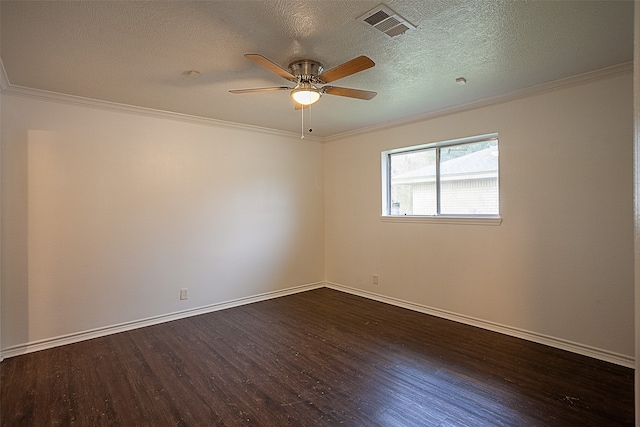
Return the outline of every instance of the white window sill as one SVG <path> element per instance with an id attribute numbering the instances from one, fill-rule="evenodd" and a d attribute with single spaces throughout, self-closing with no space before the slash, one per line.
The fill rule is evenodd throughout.
<path id="1" fill-rule="evenodd" d="M 419 223 L 449 224 L 470 225 L 500 226 L 502 218 L 498 216 L 476 216 L 472 217 L 458 216 L 428 216 L 384 215 L 380 217 L 383 222 L 396 222 Z"/>

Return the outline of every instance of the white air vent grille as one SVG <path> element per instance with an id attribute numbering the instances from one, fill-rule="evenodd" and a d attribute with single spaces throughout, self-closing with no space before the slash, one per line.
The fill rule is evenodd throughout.
<path id="1" fill-rule="evenodd" d="M 388 6 L 382 4 L 361 16 L 358 20 L 362 21 L 372 26 L 391 38 L 398 36 L 411 29 L 415 29 L 414 25 L 410 23 L 404 18 L 389 8 Z"/>
<path id="2" fill-rule="evenodd" d="M 377 25 L 375 25 L 376 28 L 383 32 L 385 32 L 391 29 L 400 24 L 400 21 L 393 17 L 389 17 L 389 18 L 383 21 Z"/>
<path id="3" fill-rule="evenodd" d="M 401 22 L 400 24 L 384 32 L 388 35 L 388 36 L 393 37 L 404 34 L 407 30 L 412 29 Z"/>
<path id="4" fill-rule="evenodd" d="M 369 24 L 373 26 L 385 20 L 391 16 L 383 10 L 378 10 L 363 20 Z"/>

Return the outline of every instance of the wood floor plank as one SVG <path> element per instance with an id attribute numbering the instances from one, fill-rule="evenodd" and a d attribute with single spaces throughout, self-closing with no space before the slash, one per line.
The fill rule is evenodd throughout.
<path id="1" fill-rule="evenodd" d="M 6 359 L 0 365 L 0 425 L 5 426 L 110 426 L 200 426 L 204 425 L 315 426 L 347 425 L 358 426 L 629 426 L 634 424 L 633 370 L 538 344 L 327 289 L 319 289 Z"/>

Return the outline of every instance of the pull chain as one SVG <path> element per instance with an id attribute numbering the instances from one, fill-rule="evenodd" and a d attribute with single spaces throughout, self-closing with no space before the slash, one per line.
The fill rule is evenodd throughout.
<path id="1" fill-rule="evenodd" d="M 299 139 L 304 139 L 304 106 L 302 106 L 301 111 L 301 138 Z"/>

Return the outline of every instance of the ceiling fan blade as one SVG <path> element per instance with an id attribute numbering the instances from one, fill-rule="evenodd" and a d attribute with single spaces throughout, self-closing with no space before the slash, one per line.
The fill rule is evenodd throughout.
<path id="1" fill-rule="evenodd" d="M 258 54 L 245 54 L 244 56 L 259 65 L 265 68 L 270 71 L 275 73 L 284 78 L 288 80 L 295 81 L 298 79 L 293 75 L 287 71 L 263 56 Z"/>
<path id="2" fill-rule="evenodd" d="M 360 99 L 365 100 L 370 100 L 378 94 L 375 92 L 370 91 L 355 89 L 347 88 L 331 86 L 326 86 L 322 88 L 323 92 L 327 94 L 347 97 Z"/>
<path id="3" fill-rule="evenodd" d="M 365 56 L 360 56 L 324 72 L 317 77 L 325 83 L 328 83 L 345 77 L 375 66 L 375 63 L 369 58 Z"/>
<path id="4" fill-rule="evenodd" d="M 229 90 L 230 93 L 239 94 L 247 93 L 262 92 L 276 91 L 283 90 L 291 90 L 291 88 L 282 86 L 280 87 L 271 87 L 263 88 L 245 89 L 233 90 Z"/>

